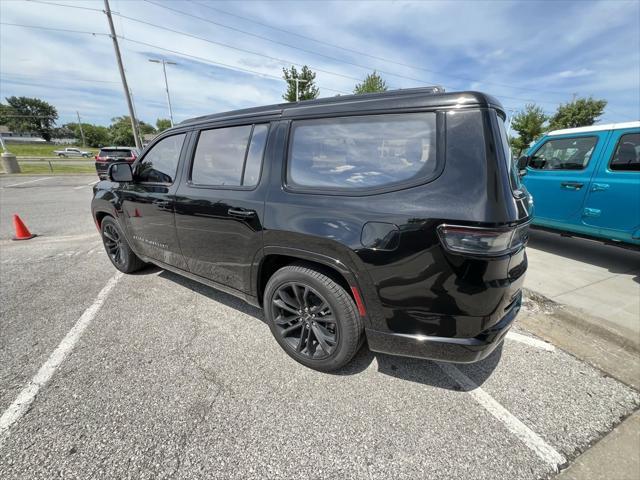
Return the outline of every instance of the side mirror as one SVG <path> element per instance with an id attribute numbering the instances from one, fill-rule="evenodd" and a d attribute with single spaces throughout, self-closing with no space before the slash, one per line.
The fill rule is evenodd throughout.
<path id="1" fill-rule="evenodd" d="M 516 166 L 518 171 L 518 175 L 521 177 L 525 176 L 527 172 L 527 169 L 526 169 L 530 159 L 530 157 L 526 155 L 522 155 L 524 156 L 519 157 L 516 163 Z"/>
<path id="2" fill-rule="evenodd" d="M 113 182 L 133 182 L 133 175 L 131 167 L 129 163 L 123 162 L 119 162 L 117 163 L 113 163 L 109 166 L 108 173 L 108 178 Z"/>

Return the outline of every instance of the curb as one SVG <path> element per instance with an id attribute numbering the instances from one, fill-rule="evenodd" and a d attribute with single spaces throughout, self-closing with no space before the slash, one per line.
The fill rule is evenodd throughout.
<path id="1" fill-rule="evenodd" d="M 636 338 L 633 332 L 626 334 L 623 332 L 616 332 L 601 325 L 608 322 L 607 320 L 590 314 L 581 310 L 559 303 L 527 288 L 523 288 L 523 292 L 525 297 L 525 301 L 533 302 L 542 312 L 552 315 L 563 322 L 579 329 L 582 333 L 591 334 L 616 345 L 624 349 L 640 354 L 640 339 Z"/>

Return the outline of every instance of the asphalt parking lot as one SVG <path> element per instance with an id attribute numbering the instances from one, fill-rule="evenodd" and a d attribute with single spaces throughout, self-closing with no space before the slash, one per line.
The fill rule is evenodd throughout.
<path id="1" fill-rule="evenodd" d="M 134 275 L 118 276 L 105 254 L 89 212 L 92 176 L 0 177 L 0 416 L 0 478 L 197 478 L 534 479 L 551 477 L 640 406 L 639 393 L 518 327 L 497 352 L 479 364 L 460 366 L 374 354 L 364 348 L 348 368 L 333 375 L 316 372 L 291 361 L 271 336 L 260 311 L 233 297 L 153 267 Z M 24 242 L 11 242 L 11 215 L 18 212 L 37 238 Z M 33 379 L 64 343 L 68 355 L 50 374 L 50 380 L 34 386 Z M 10 414 L 27 387 L 38 392 L 19 417 Z"/>

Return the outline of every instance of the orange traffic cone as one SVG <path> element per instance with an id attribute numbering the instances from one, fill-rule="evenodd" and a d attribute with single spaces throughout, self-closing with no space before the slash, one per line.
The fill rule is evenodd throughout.
<path id="1" fill-rule="evenodd" d="M 15 232 L 15 236 L 11 240 L 27 240 L 32 238 L 36 236 L 35 234 L 31 234 L 26 226 L 17 214 L 13 214 L 13 224 Z"/>

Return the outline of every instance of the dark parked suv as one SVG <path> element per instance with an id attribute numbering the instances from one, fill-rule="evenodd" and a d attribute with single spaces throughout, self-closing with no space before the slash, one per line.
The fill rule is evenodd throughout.
<path id="1" fill-rule="evenodd" d="M 105 179 L 107 176 L 108 169 L 111 163 L 125 161 L 129 163 L 133 163 L 139 154 L 138 150 L 133 147 L 121 147 L 116 146 L 112 147 L 102 147 L 99 153 L 95 157 L 95 163 L 96 171 L 100 179 Z"/>
<path id="2" fill-rule="evenodd" d="M 522 283 L 527 265 L 525 247 L 532 205 L 511 163 L 501 104 L 493 97 L 477 92 L 444 93 L 436 87 L 340 97 L 235 111 L 188 120 L 156 137 L 134 164 L 116 163 L 109 168 L 109 179 L 95 185 L 92 211 L 111 261 L 122 272 L 133 272 L 149 262 L 242 298 L 262 308 L 273 335 L 287 353 L 302 364 L 323 371 L 335 370 L 350 361 L 365 339 L 372 351 L 454 362 L 474 362 L 487 356 L 503 339 L 520 308 Z"/>

